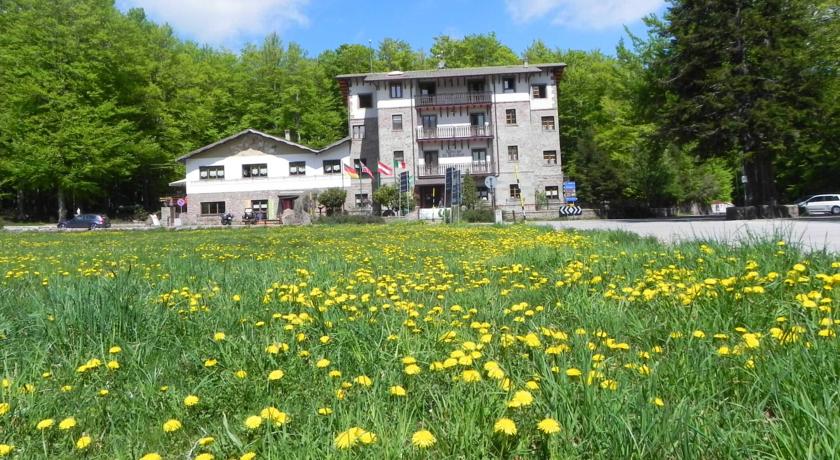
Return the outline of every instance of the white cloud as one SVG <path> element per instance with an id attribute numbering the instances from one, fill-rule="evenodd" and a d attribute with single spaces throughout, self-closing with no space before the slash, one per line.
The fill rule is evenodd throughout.
<path id="1" fill-rule="evenodd" d="M 308 20 L 302 10 L 309 0 L 122 0 L 117 2 L 121 8 L 142 7 L 148 16 L 156 21 L 169 23 L 177 32 L 200 43 L 206 43 L 214 45 L 225 45 L 238 44 L 244 39 L 263 36 L 272 31 L 280 31 L 291 25 L 308 25 Z"/>
<path id="2" fill-rule="evenodd" d="M 524 23 L 547 16 L 554 24 L 571 26 L 582 29 L 601 29 L 631 23 L 657 10 L 664 5 L 665 0 L 510 0 L 506 0 L 508 11 L 515 21 Z"/>

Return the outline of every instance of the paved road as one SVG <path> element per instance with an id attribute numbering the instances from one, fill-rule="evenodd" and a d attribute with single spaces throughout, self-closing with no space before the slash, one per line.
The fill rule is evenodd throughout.
<path id="1" fill-rule="evenodd" d="M 703 239 L 710 239 L 730 243 L 761 237 L 785 240 L 790 243 L 798 242 L 806 250 L 826 250 L 831 252 L 840 253 L 840 220 L 831 218 L 823 219 L 804 219 L 747 220 L 735 221 L 701 219 L 699 220 L 579 220 L 538 222 L 558 228 L 569 228 L 585 230 L 622 230 L 636 233 L 643 236 L 652 236 L 664 242 L 674 242 Z"/>

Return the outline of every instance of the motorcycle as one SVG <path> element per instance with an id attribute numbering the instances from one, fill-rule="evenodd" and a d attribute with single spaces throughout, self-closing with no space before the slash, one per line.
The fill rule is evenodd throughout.
<path id="1" fill-rule="evenodd" d="M 230 226 L 232 223 L 233 219 L 233 215 L 230 213 L 226 213 L 221 216 L 221 225 L 225 225 Z"/>

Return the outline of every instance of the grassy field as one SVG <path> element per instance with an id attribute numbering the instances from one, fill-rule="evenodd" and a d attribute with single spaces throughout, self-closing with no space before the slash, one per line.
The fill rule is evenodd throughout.
<path id="1" fill-rule="evenodd" d="M 738 248 L 699 243 L 670 247 L 623 233 L 562 233 L 529 226 L 447 228 L 443 226 L 391 225 L 168 232 L 94 232 L 63 234 L 0 234 L 0 458 L 200 459 L 303 458 L 707 458 L 840 458 L 840 347 L 836 338 L 840 259 L 837 254 L 802 254 L 782 241 L 753 242 Z"/>

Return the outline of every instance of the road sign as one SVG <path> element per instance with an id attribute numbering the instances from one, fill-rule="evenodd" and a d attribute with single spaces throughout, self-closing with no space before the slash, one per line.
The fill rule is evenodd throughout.
<path id="1" fill-rule="evenodd" d="M 403 193 L 407 193 L 409 188 L 409 173 L 406 171 L 400 173 L 400 192 Z"/>
<path id="2" fill-rule="evenodd" d="M 576 183 L 573 181 L 567 181 L 563 183 L 563 191 L 564 201 L 568 203 L 573 203 L 577 201 L 576 194 Z"/>
<path id="3" fill-rule="evenodd" d="M 176 203 L 179 207 L 183 207 L 186 203 L 186 202 L 183 198 L 179 198 L 176 202 Z"/>
<path id="4" fill-rule="evenodd" d="M 494 176 L 487 176 L 484 181 L 485 186 L 489 189 L 493 189 L 496 188 L 497 182 L 497 178 Z"/>
<path id="5" fill-rule="evenodd" d="M 572 216 L 578 216 L 582 215 L 582 208 L 575 206 L 561 206 L 559 210 L 559 217 Z"/>
<path id="6" fill-rule="evenodd" d="M 452 190 L 452 198 L 451 200 L 452 204 L 457 205 L 461 204 L 462 200 L 462 179 L 459 171 L 456 170 L 453 175 Z"/>

